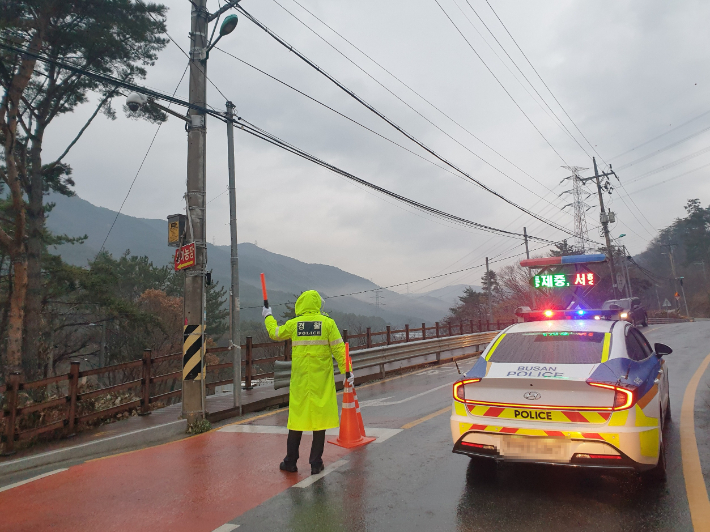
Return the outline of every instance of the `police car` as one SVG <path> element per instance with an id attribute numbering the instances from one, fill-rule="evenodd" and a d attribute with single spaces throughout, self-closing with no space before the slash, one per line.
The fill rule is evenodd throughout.
<path id="1" fill-rule="evenodd" d="M 609 310 L 537 311 L 519 310 L 518 315 L 525 317 L 525 322 L 509 326 L 494 339 L 469 371 L 453 385 L 453 405 L 450 423 L 454 445 L 453 452 L 479 459 L 502 461 L 522 461 L 571 466 L 625 469 L 634 470 L 662 480 L 667 476 L 663 430 L 665 421 L 671 417 L 667 366 L 662 357 L 673 352 L 667 345 L 657 343 L 652 347 L 641 332 Z"/>

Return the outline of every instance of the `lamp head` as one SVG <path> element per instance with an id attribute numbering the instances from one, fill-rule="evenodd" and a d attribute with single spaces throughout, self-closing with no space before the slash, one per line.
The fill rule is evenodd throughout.
<path id="1" fill-rule="evenodd" d="M 219 32 L 220 36 L 224 36 L 229 34 L 236 28 L 238 21 L 237 15 L 233 14 L 226 17 L 222 23 Z"/>

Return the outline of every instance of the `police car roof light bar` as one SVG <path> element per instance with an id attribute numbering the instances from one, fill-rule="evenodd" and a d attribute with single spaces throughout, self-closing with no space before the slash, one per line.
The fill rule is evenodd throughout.
<path id="1" fill-rule="evenodd" d="M 527 307 L 518 307 L 515 312 L 515 315 L 523 319 L 525 322 L 555 319 L 559 320 L 564 319 L 619 319 L 619 314 L 621 309 L 572 309 L 558 310 L 554 309 L 532 310 Z"/>
<path id="2" fill-rule="evenodd" d="M 573 255 L 558 257 L 549 257 L 529 259 L 524 259 L 520 261 L 520 266 L 525 267 L 541 267 L 561 265 L 593 263 L 605 262 L 607 259 L 605 254 L 586 254 L 584 255 Z"/>

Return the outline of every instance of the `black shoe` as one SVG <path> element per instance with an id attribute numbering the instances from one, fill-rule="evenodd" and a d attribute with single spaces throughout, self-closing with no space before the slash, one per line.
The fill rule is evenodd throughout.
<path id="1" fill-rule="evenodd" d="M 288 472 L 297 472 L 298 470 L 296 465 L 292 465 L 288 464 L 285 462 L 281 462 L 279 468 L 280 466 L 280 470 Z"/>
<path id="2" fill-rule="evenodd" d="M 311 474 L 314 475 L 318 474 L 324 470 L 324 463 L 319 463 L 321 464 L 311 465 Z"/>

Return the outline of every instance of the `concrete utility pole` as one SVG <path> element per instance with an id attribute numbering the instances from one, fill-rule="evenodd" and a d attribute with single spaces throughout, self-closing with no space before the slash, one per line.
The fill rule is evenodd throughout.
<path id="1" fill-rule="evenodd" d="M 617 284 L 616 271 L 613 254 L 613 250 L 610 237 L 608 223 L 609 225 L 609 215 L 605 210 L 602 193 L 601 178 L 611 175 L 615 175 L 611 167 L 608 173 L 599 174 L 595 158 L 593 156 L 594 173 L 593 177 L 579 179 L 583 182 L 593 179 L 595 180 L 597 188 L 601 214 L 600 218 L 605 238 L 609 261 L 610 269 L 612 280 L 612 287 L 614 298 L 617 299 Z"/>
<path id="2" fill-rule="evenodd" d="M 530 259 L 529 249 L 528 242 L 528 235 L 525 227 L 524 226 L 523 230 L 525 246 L 526 256 L 527 259 Z M 531 293 L 532 294 L 532 298 L 533 310 L 536 306 L 536 303 L 535 290 L 534 288 Z M 529 275 L 532 275 L 532 272 L 530 268 L 528 268 Z"/>
<path id="3" fill-rule="evenodd" d="M 670 244 L 664 244 L 660 247 L 667 247 L 669 251 L 668 250 L 668 254 L 670 261 L 671 267 L 673 280 L 674 296 L 678 293 L 678 287 L 677 282 L 678 282 L 674 259 L 673 254 L 673 247 L 677 245 L 669 243 Z M 677 310 L 680 310 L 680 302 L 676 297 L 676 306 Z"/>
<path id="4" fill-rule="evenodd" d="M 204 392 L 205 304 L 205 278 L 207 258 L 206 247 L 206 212 L 205 208 L 206 180 L 206 114 L 190 107 L 188 129 L 187 181 L 186 199 L 188 222 L 187 226 L 188 242 L 195 243 L 195 266 L 186 271 L 184 289 L 184 342 L 183 359 L 182 414 L 190 424 L 205 417 Z M 208 36 L 208 13 L 205 0 L 191 0 L 192 9 L 191 14 L 190 51 L 189 102 L 204 109 L 207 105 L 206 98 L 206 71 Z"/>
<path id="5" fill-rule="evenodd" d="M 226 101 L 228 149 L 229 195 L 230 207 L 231 265 L 230 314 L 230 347 L 232 351 L 233 373 L 233 406 L 240 409 L 241 416 L 241 383 L 242 379 L 241 372 L 240 319 L 240 308 L 238 262 L 237 234 L 236 199 L 234 150 L 233 130 L 234 104 L 230 101 Z"/>
<path id="6" fill-rule="evenodd" d="M 488 310 L 488 321 L 492 323 L 492 297 L 491 282 L 489 266 L 489 259 L 490 258 L 486 257 L 486 275 L 487 283 L 486 283 Z"/>

